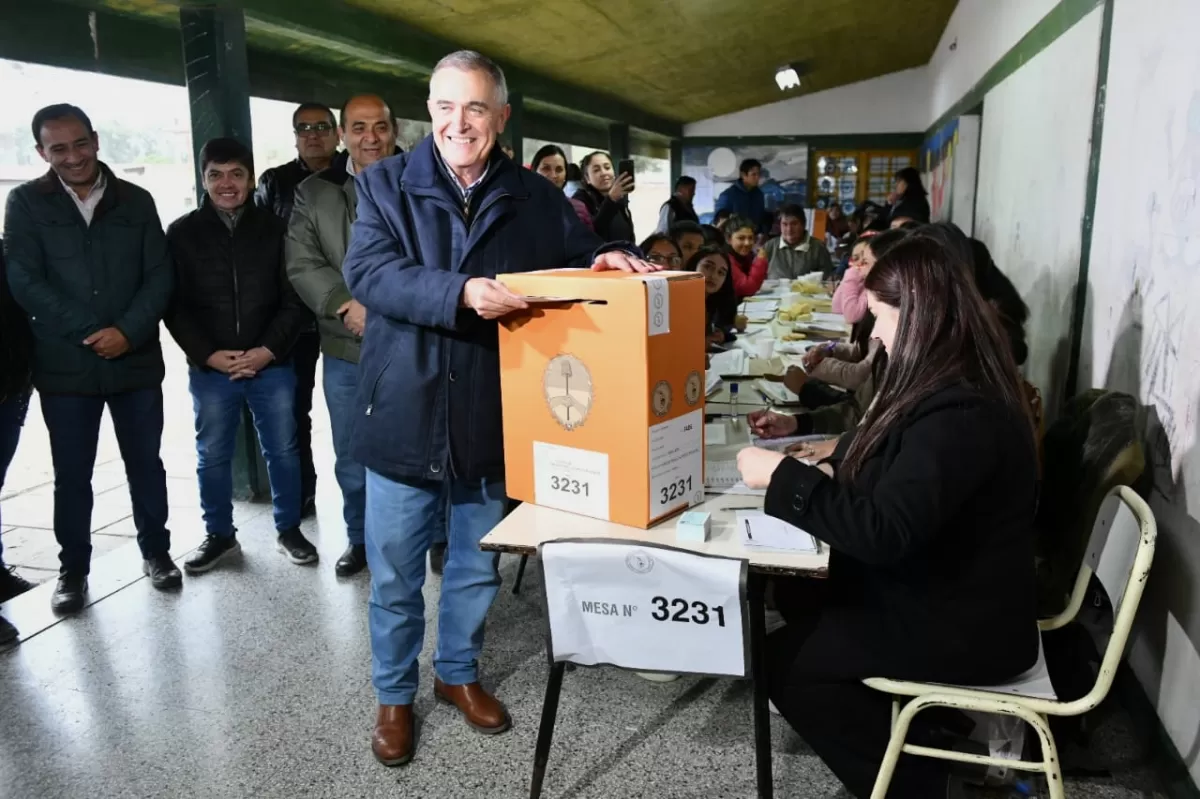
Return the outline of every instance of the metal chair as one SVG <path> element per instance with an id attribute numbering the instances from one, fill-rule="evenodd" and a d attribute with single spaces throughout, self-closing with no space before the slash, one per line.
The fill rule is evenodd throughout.
<path id="1" fill-rule="evenodd" d="M 1147 504 L 1130 488 L 1118 485 L 1108 493 L 1097 515 L 1086 554 L 1066 610 L 1053 618 L 1039 621 L 1040 631 L 1062 628 L 1074 619 L 1084 600 L 1093 573 L 1098 578 L 1113 605 L 1113 627 L 1094 686 L 1084 697 L 1067 703 L 1058 700 L 1051 685 L 1044 655 L 1040 648 L 1037 665 L 1007 685 L 971 687 L 921 683 L 872 678 L 864 681 L 867 686 L 894 696 L 891 738 L 870 798 L 884 799 L 901 753 L 985 766 L 996 766 L 1046 774 L 1050 799 L 1064 799 L 1065 793 L 1057 749 L 1048 722 L 1048 716 L 1076 716 L 1095 708 L 1107 695 L 1120 664 L 1153 559 L 1157 532 L 1155 520 Z M 1042 755 L 1041 762 L 996 758 L 904 743 L 913 717 L 932 706 L 1013 716 L 1029 723 L 1040 739 Z M 912 698 L 901 709 L 901 697 Z"/>

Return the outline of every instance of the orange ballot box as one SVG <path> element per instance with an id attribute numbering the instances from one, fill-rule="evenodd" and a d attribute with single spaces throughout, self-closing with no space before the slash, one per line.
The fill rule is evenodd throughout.
<path id="1" fill-rule="evenodd" d="M 499 336 L 507 492 L 515 499 L 641 528 L 704 499 L 703 467 L 705 339 L 705 291 L 702 276 L 689 272 L 665 272 L 643 275 L 575 270 L 555 270 L 498 276 L 509 289 L 530 299 L 531 310 L 503 320 Z"/>

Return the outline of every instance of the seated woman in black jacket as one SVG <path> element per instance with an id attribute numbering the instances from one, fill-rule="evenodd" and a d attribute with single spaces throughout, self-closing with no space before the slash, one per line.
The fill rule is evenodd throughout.
<path id="1" fill-rule="evenodd" d="M 702 273 L 705 279 L 706 303 L 706 345 L 723 345 L 736 339 L 735 327 L 738 303 L 734 291 L 733 282 L 729 274 L 732 267 L 728 251 L 722 247 L 704 244 L 685 265 L 684 270 Z"/>
<path id="2" fill-rule="evenodd" d="M 776 584 L 776 601 L 788 624 L 768 640 L 772 700 L 787 720 L 857 797 L 869 797 L 890 734 L 890 698 L 860 684 L 868 676 L 985 686 L 1007 680 L 1034 666 L 1038 653 L 1034 584 L 1033 523 L 1038 479 L 1033 432 L 1009 342 L 966 270 L 936 239 L 917 235 L 891 248 L 867 276 L 868 306 L 876 318 L 873 335 L 881 341 L 889 359 L 874 403 L 858 430 L 844 436 L 834 456 L 817 467 L 765 449 L 749 448 L 739 453 L 739 468 L 748 486 L 767 489 L 766 512 L 812 533 L 831 547 L 830 576 L 823 584 L 790 579 Z M 950 771 L 944 761 L 902 756 L 888 796 L 927 799 L 945 796 Z M 909 743 L 928 743 L 934 731 L 927 714 L 921 714 L 909 734 Z M 778 419 L 760 414 L 755 423 L 769 433 Z"/>

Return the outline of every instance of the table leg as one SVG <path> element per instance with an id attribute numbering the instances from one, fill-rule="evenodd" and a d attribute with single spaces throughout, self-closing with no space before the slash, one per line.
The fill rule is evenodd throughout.
<path id="1" fill-rule="evenodd" d="M 519 594 L 522 581 L 529 557 L 528 555 L 521 555 L 517 573 L 512 590 L 513 595 Z"/>
<path id="2" fill-rule="evenodd" d="M 541 792 L 551 746 L 564 673 L 566 664 L 561 662 L 551 664 L 544 700 L 542 714 L 535 751 L 535 760 L 530 795 L 530 799 L 539 799 Z"/>
<path id="3" fill-rule="evenodd" d="M 758 796 L 762 799 L 773 799 L 773 784 L 770 719 L 768 692 L 767 664 L 765 653 L 765 597 L 766 575 L 752 572 L 748 575 L 748 611 L 750 615 L 750 651 L 753 682 L 753 705 Z"/>

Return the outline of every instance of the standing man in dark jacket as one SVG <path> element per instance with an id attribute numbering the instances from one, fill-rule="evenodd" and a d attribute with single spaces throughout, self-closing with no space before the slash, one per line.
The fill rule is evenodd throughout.
<path id="1" fill-rule="evenodd" d="M 197 437 L 199 487 L 207 537 L 184 568 L 190 573 L 204 573 L 240 550 L 232 521 L 232 460 L 242 405 L 249 405 L 269 475 L 279 549 L 296 564 L 315 563 L 318 552 L 299 530 L 301 505 L 299 461 L 292 404 L 295 392 L 295 374 L 288 357 L 307 315 L 285 274 L 283 252 L 286 227 L 278 217 L 250 202 L 254 171 L 251 151 L 237 140 L 222 138 L 207 141 L 200 154 L 205 195 L 201 207 L 171 224 L 167 236 L 176 269 L 176 290 L 166 321 L 169 330 L 189 358 L 189 389 L 193 399 Z"/>
<path id="2" fill-rule="evenodd" d="M 107 404 L 126 468 L 138 541 L 144 559 L 143 570 L 159 590 L 179 586 L 182 576 L 170 559 L 166 478 L 160 455 L 164 411 L 161 387 L 165 369 L 158 336 L 159 324 L 170 300 L 173 277 L 162 228 L 151 196 L 144 190 L 115 176 L 98 158 L 98 138 L 86 113 L 65 103 L 37 111 L 31 127 L 39 154 L 52 166 L 46 175 L 19 187 L 9 195 L 4 232 L 9 283 L 16 300 L 29 315 L 35 342 L 33 377 L 49 434 L 55 474 L 54 530 L 60 547 L 61 573 L 51 603 L 55 611 L 74 614 L 84 606 L 91 552 L 92 476 L 103 410 Z"/>
<path id="3" fill-rule="evenodd" d="M 30 365 L 32 350 L 32 341 L 27 318 L 23 310 L 14 302 L 8 289 L 2 240 L 0 240 L 0 489 L 2 489 L 7 470 L 15 453 L 30 399 L 31 385 Z M 3 559 L 3 544 L 0 538 L 0 604 L 34 587 L 12 569 L 5 566 Z M 0 645 L 9 643 L 18 637 L 17 628 L 0 616 Z"/>
<path id="4" fill-rule="evenodd" d="M 699 218 L 694 209 L 693 204 L 696 191 L 696 179 L 686 175 L 678 178 L 675 184 L 674 194 L 660 209 L 659 219 L 656 232 L 664 234 L 670 234 L 672 228 L 676 223 L 683 222 L 699 223 Z"/>
<path id="5" fill-rule="evenodd" d="M 357 178 L 359 207 L 343 271 L 352 296 L 367 308 L 367 332 L 362 345 L 353 434 L 353 454 L 367 469 L 366 545 L 372 583 L 369 611 L 374 684 L 380 704 L 373 739 L 374 756 L 389 767 L 406 763 L 413 753 L 413 704 L 418 686 L 418 662 L 424 636 L 424 559 L 444 507 L 448 512 L 450 540 L 441 588 L 434 694 L 457 707 L 471 726 L 482 733 L 501 733 L 511 725 L 505 707 L 477 682 L 484 621 L 499 586 L 498 556 L 479 550 L 479 540 L 502 519 L 506 507 L 496 318 L 528 306 L 494 278 L 501 273 L 590 264 L 601 240 L 583 226 L 565 196 L 552 183 L 521 168 L 501 153 L 496 142 L 510 115 L 503 72 L 480 54 L 464 50 L 443 58 L 432 73 L 428 103 L 434 131 L 411 152 L 375 163 Z M 620 252 L 597 255 L 593 269 L 652 269 Z"/>
<path id="6" fill-rule="evenodd" d="M 715 204 L 714 216 L 719 216 L 723 211 L 732 216 L 742 216 L 754 222 L 760 232 L 765 232 L 765 196 L 760 187 L 762 166 L 760 161 L 751 158 L 743 160 L 739 167 L 739 180 L 720 194 Z"/>
<path id="7" fill-rule="evenodd" d="M 346 165 L 334 165 L 303 182 L 297 190 L 286 243 L 287 273 L 301 299 L 317 316 L 324 358 L 323 387 L 332 429 L 335 454 L 335 473 L 343 498 L 343 515 L 350 543 L 334 567 L 337 576 L 352 576 L 367 567 L 364 539 L 366 488 L 364 467 L 350 456 L 350 440 L 361 343 L 366 321 L 366 308 L 351 296 L 341 273 L 358 207 L 354 176 L 366 167 L 394 153 L 396 132 L 392 111 L 382 99 L 371 94 L 351 97 L 342 110 L 340 134 L 350 156 Z"/>
<path id="8" fill-rule="evenodd" d="M 338 136 L 333 111 L 320 103 L 303 103 L 293 112 L 293 126 L 298 157 L 289 163 L 266 170 L 261 177 L 254 197 L 255 205 L 272 210 L 286 225 L 293 210 L 295 189 L 308 177 L 327 168 L 345 168 L 347 154 L 337 152 Z M 301 464 L 302 516 L 311 515 L 315 509 L 316 475 L 311 446 L 311 412 L 316 366 L 320 350 L 320 339 L 314 318 L 310 314 L 292 350 L 292 361 L 296 377 L 296 392 L 293 405 L 297 435 L 297 445 Z"/>

